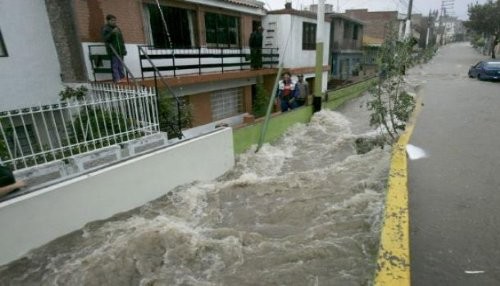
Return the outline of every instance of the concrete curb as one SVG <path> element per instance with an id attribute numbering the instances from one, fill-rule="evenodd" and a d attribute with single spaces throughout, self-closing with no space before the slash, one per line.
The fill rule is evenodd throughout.
<path id="1" fill-rule="evenodd" d="M 420 110 L 421 105 L 421 100 L 417 99 L 416 106 L 411 119 L 407 125 L 406 130 L 400 137 L 398 141 L 393 147 L 386 198 L 386 204 L 377 261 L 377 266 L 374 283 L 375 286 L 409 286 L 411 282 L 409 235 L 409 220 L 407 179 L 408 179 L 406 147 L 413 132 L 415 120 Z"/>

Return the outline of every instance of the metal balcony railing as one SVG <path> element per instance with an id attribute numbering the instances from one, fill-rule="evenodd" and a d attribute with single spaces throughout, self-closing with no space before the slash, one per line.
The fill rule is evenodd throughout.
<path id="1" fill-rule="evenodd" d="M 344 39 L 341 41 L 334 41 L 333 44 L 333 50 L 357 50 L 361 48 L 361 46 L 358 40 Z"/>
<path id="2" fill-rule="evenodd" d="M 163 72 L 165 76 L 191 75 L 196 74 L 200 75 L 205 73 L 224 72 L 250 69 L 250 48 L 206 48 L 170 49 L 160 49 L 150 46 L 139 46 L 140 65 L 143 78 L 152 77 L 156 69 Z M 262 58 L 263 68 L 276 68 L 279 61 L 279 57 L 278 48 L 262 48 Z"/>

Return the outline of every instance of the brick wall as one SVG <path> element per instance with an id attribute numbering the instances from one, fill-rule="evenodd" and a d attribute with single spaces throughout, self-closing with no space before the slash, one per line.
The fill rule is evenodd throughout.
<path id="1" fill-rule="evenodd" d="M 197 126 L 205 124 L 212 122 L 212 115 L 210 97 L 211 93 L 207 92 L 208 93 L 202 93 L 189 96 L 189 102 L 191 103 L 192 107 L 193 123 L 192 121 L 193 126 Z"/>
<path id="2" fill-rule="evenodd" d="M 346 10 L 345 14 L 350 17 L 363 21 L 365 23 L 364 28 L 364 35 L 375 38 L 383 39 L 386 34 L 386 26 L 392 22 L 397 23 L 398 12 L 396 11 L 367 12 L 369 11 L 366 9 L 355 9 L 351 10 Z"/>
<path id="3" fill-rule="evenodd" d="M 136 43 L 140 44 L 145 42 L 144 28 L 142 16 L 142 1 L 136 0 L 74 0 L 75 15 L 81 42 L 101 42 L 100 30 L 105 23 L 105 18 L 107 14 L 114 14 L 117 18 L 117 24 L 123 32 L 125 43 Z"/>

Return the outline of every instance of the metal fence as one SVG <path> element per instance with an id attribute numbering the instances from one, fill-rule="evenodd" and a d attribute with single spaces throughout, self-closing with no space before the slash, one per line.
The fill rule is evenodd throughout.
<path id="1" fill-rule="evenodd" d="M 160 132 L 159 128 L 157 98 L 153 90 L 148 88 L 131 88 L 107 84 L 92 84 L 89 88 L 85 88 L 81 98 L 69 98 L 56 104 L 36 106 L 13 110 L 0 112 L 0 157 L 3 163 L 14 169 L 20 169 L 46 163 L 55 160 L 63 160 L 72 156 L 112 145 L 125 143 L 138 138 Z"/>

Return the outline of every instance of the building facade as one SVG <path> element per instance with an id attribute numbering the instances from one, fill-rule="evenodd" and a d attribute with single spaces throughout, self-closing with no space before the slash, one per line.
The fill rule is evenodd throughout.
<path id="1" fill-rule="evenodd" d="M 35 104 L 50 104 L 58 101 L 58 94 L 62 87 L 61 70 L 48 16 L 45 1 L 20 1 L 0 0 L 0 47 L 0 81 L 1 91 L 0 96 L 1 104 L 0 111 L 29 107 Z"/>
<path id="2" fill-rule="evenodd" d="M 283 67 L 291 73 L 293 78 L 298 74 L 303 74 L 305 79 L 309 84 L 314 94 L 315 78 L 316 42 L 317 14 L 314 12 L 294 9 L 290 3 L 286 3 L 285 9 L 269 11 L 263 21 L 264 26 L 267 30 L 266 40 L 266 44 L 272 46 L 276 46 L 280 48 L 280 63 L 283 63 Z M 329 18 L 325 17 L 323 24 L 323 39 L 324 49 L 322 62 L 323 68 L 323 72 L 321 82 L 321 92 L 326 91 L 329 71 L 330 67 L 328 62 L 330 46 L 329 36 L 331 27 Z"/>
<path id="3" fill-rule="evenodd" d="M 340 80 L 348 80 L 354 76 L 358 76 L 361 69 L 362 69 L 363 49 L 362 51 L 363 33 L 364 27 L 361 21 L 336 13 L 327 14 L 332 19 L 331 21 L 332 29 L 331 27 L 330 40 L 331 44 L 329 53 L 329 57 L 331 68 L 331 75 L 333 79 Z"/>

